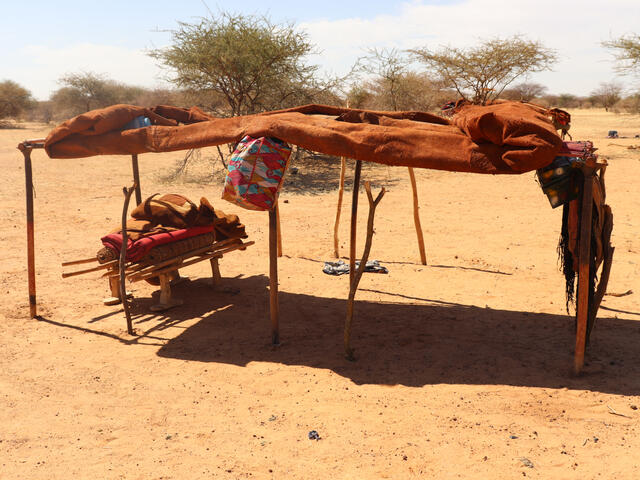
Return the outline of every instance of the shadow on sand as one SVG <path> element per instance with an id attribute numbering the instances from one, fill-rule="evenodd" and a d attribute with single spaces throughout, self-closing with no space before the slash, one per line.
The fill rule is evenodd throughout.
<path id="1" fill-rule="evenodd" d="M 244 366 L 251 362 L 273 362 L 289 365 L 300 365 L 331 370 L 357 384 L 373 384 L 417 386 L 432 384 L 498 384 L 519 386 L 580 389 L 627 395 L 640 395 L 640 351 L 637 347 L 640 336 L 640 322 L 629 319 L 599 318 L 587 356 L 587 363 L 584 374 L 578 377 L 571 376 L 573 357 L 573 319 L 564 315 L 498 310 L 412 297 L 413 304 L 356 301 L 352 342 L 358 361 L 348 362 L 343 355 L 342 337 L 346 300 L 280 292 L 280 327 L 282 346 L 271 348 L 268 314 L 268 278 L 264 276 L 225 278 L 223 284 L 213 293 L 205 279 L 185 283 L 175 288 L 176 296 L 184 299 L 186 304 L 160 315 L 147 312 L 152 299 L 137 299 L 134 308 L 134 325 L 140 336 L 126 338 L 88 328 L 65 325 L 46 319 L 40 320 L 113 338 L 127 344 L 141 343 L 159 345 L 158 356 L 183 360 L 223 363 Z M 200 319 L 196 324 L 181 325 L 185 320 Z M 176 337 L 169 329 L 184 328 Z M 169 330 L 162 336 L 156 335 L 163 330 Z"/>

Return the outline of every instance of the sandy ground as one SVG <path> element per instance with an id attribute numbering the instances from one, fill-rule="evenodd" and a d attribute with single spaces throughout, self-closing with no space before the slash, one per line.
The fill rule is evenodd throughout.
<path id="1" fill-rule="evenodd" d="M 224 283 L 213 291 L 207 262 L 182 270 L 191 279 L 174 290 L 186 304 L 162 314 L 149 313 L 154 286 L 132 283 L 136 336 L 127 336 L 122 308 L 103 306 L 107 283 L 96 274 L 61 279 L 61 261 L 90 257 L 100 248 L 99 238 L 120 220 L 123 187 L 132 181 L 126 157 L 100 157 L 77 160 L 49 160 L 42 151 L 34 152 L 36 249 L 39 320 L 28 319 L 23 160 L 15 145 L 23 139 L 45 136 L 47 125 L 0 131 L 0 200 L 2 204 L 0 344 L 0 479 L 106 478 L 141 479 L 476 478 L 632 479 L 640 477 L 640 298 L 638 229 L 640 152 L 625 147 L 640 144 L 640 117 L 593 111 L 573 111 L 573 138 L 593 140 L 610 163 L 607 173 L 608 199 L 614 213 L 613 242 L 616 248 L 609 292 L 633 294 L 605 297 L 581 378 L 572 377 L 573 320 L 565 315 L 564 280 L 557 267 L 556 247 L 561 219 L 561 209 L 552 210 L 532 174 L 502 177 L 417 170 L 422 218 L 429 265 L 419 265 L 407 170 L 367 165 L 362 177 L 389 189 L 378 209 L 372 255 L 390 269 L 389 275 L 364 274 L 357 300 L 352 340 L 358 361 L 349 363 L 342 354 L 342 329 L 346 308 L 347 278 L 322 274 L 323 261 L 332 259 L 338 164 L 323 162 L 299 164 L 299 173 L 290 177 L 281 197 L 284 256 L 280 262 L 281 348 L 271 349 L 268 315 L 267 214 L 242 210 L 220 200 L 220 182 L 206 179 L 204 162 L 173 183 L 163 179 L 183 154 L 146 154 L 140 157 L 143 194 L 178 192 L 197 200 L 203 194 L 222 209 L 239 214 L 256 244 L 245 252 L 232 252 L 221 261 Z M 342 256 L 348 254 L 348 202 L 341 227 Z M 362 246 L 366 213 L 363 206 L 358 237 Z M 629 138 L 605 139 L 610 128 Z M 320 441 L 307 438 L 310 430 L 319 432 Z"/>

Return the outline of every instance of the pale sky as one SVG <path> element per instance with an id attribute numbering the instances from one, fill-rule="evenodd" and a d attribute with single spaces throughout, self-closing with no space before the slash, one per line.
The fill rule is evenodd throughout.
<path id="1" fill-rule="evenodd" d="M 163 79 L 166 73 L 144 51 L 169 45 L 171 38 L 167 30 L 176 28 L 178 21 L 193 22 L 199 17 L 208 15 L 207 5 L 214 12 L 222 10 L 238 13 L 267 14 L 275 23 L 292 22 L 307 33 L 320 52 L 308 59 L 328 73 L 343 74 L 368 47 L 405 49 L 419 47 L 436 48 L 441 45 L 464 47 L 490 37 L 521 34 L 557 50 L 560 58 L 553 71 L 533 75 L 530 80 L 546 85 L 551 93 L 570 93 L 586 96 L 601 83 L 615 80 L 627 87 L 638 86 L 637 79 L 616 76 L 611 53 L 600 46 L 601 41 L 631 33 L 640 33 L 640 0 L 539 0 L 535 1 L 475 0 L 348 1 L 325 0 L 315 2 L 293 1 L 162 0 L 58 1 L 0 0 L 0 80 L 14 80 L 30 90 L 37 99 L 46 99 L 60 85 L 56 82 L 63 74 L 81 71 L 99 73 L 121 82 L 145 87 L 166 86 Z"/>

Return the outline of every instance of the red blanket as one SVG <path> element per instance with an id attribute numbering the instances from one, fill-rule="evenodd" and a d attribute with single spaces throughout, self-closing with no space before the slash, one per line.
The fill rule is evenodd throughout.
<path id="1" fill-rule="evenodd" d="M 152 248 L 169 243 L 174 242 L 213 231 L 214 227 L 212 224 L 208 226 L 201 226 L 161 233 L 141 238 L 135 241 L 128 239 L 126 260 L 133 262 L 137 261 L 144 257 Z M 119 255 L 122 244 L 122 236 L 119 232 L 103 236 L 101 240 L 104 246 L 113 250 Z"/>

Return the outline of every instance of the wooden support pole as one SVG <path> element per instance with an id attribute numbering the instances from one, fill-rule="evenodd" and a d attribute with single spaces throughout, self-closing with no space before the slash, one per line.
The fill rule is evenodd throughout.
<path id="1" fill-rule="evenodd" d="M 219 258 L 217 257 L 212 257 L 211 259 L 210 257 L 210 262 L 212 270 L 212 286 L 214 287 L 218 286 L 221 282 L 221 275 L 219 265 Z"/>
<path id="2" fill-rule="evenodd" d="M 269 210 L 269 258 L 270 300 L 270 316 L 272 332 L 272 343 L 275 347 L 280 344 L 279 335 L 279 312 L 278 289 L 277 230 L 277 215 L 275 209 Z"/>
<path id="3" fill-rule="evenodd" d="M 183 304 L 183 300 L 173 298 L 171 288 L 172 279 L 177 275 L 177 270 L 166 272 L 159 275 L 160 291 L 158 303 L 151 306 L 150 309 L 153 312 L 161 312 Z"/>
<path id="4" fill-rule="evenodd" d="M 350 230 L 350 256 L 349 260 L 350 270 L 349 274 L 350 276 L 350 285 L 353 281 L 355 272 L 356 250 L 357 230 L 357 221 L 358 197 L 361 173 L 362 162 L 357 159 L 355 168 L 352 198 L 351 227 Z"/>
<path id="5" fill-rule="evenodd" d="M 139 176 L 138 155 L 136 154 L 132 154 L 132 163 L 133 179 L 135 186 L 136 205 L 140 205 L 142 201 L 141 196 L 141 189 Z"/>
<path id="6" fill-rule="evenodd" d="M 592 221 L 593 199 L 593 177 L 594 169 L 587 167 L 582 169 L 584 176 L 584 180 L 582 192 L 579 249 L 579 260 L 578 283 L 576 318 L 577 316 L 576 342 L 574 356 L 574 373 L 579 374 L 583 368 L 585 351 L 587 326 L 589 311 L 590 267 L 590 252 Z"/>
<path id="7" fill-rule="evenodd" d="M 372 244 L 372 239 L 374 231 L 374 222 L 375 210 L 385 193 L 384 186 L 374 201 L 369 182 L 365 182 L 365 188 L 369 204 L 369 210 L 365 245 L 361 260 L 357 270 L 352 277 L 350 284 L 347 306 L 347 312 L 344 330 L 344 346 L 347 359 L 354 360 L 353 351 L 350 345 L 351 328 L 353 316 L 355 295 L 356 294 L 359 282 L 366 267 Z"/>
<path id="8" fill-rule="evenodd" d="M 279 204 L 277 200 L 276 199 L 275 206 L 275 211 L 277 223 L 277 253 L 278 257 L 282 257 L 283 256 L 282 247 L 282 238 L 280 218 L 279 209 Z"/>
<path id="9" fill-rule="evenodd" d="M 170 283 L 170 278 L 169 274 L 165 273 L 165 274 L 159 274 L 160 286 L 159 304 L 163 306 L 169 306 L 172 302 L 172 295 Z"/>
<path id="10" fill-rule="evenodd" d="M 31 318 L 35 318 L 37 314 L 36 287 L 35 266 L 34 226 L 33 186 L 32 176 L 31 147 L 25 147 L 22 143 L 18 147 L 22 152 L 24 157 L 26 194 L 27 236 L 27 253 L 28 275 L 29 305 Z"/>
<path id="11" fill-rule="evenodd" d="M 417 236 L 419 251 L 422 265 L 427 265 L 426 254 L 423 235 L 420 219 L 419 212 L 419 206 L 417 188 L 414 170 L 412 167 L 408 167 L 411 184 L 412 188 L 413 202 L 413 210 L 414 220 Z"/>
<path id="12" fill-rule="evenodd" d="M 341 213 L 344 190 L 344 186 L 346 166 L 346 161 L 344 157 L 341 157 L 341 164 L 339 186 L 338 197 L 338 201 L 336 214 L 336 218 L 334 228 L 334 254 L 335 258 L 339 258 L 339 225 Z"/>
<path id="13" fill-rule="evenodd" d="M 119 276 L 115 275 L 108 278 L 111 295 L 111 297 L 108 297 L 103 300 L 103 304 L 109 306 L 116 305 L 121 303 L 120 294 L 119 280 Z M 109 272 L 117 274 L 118 270 L 118 266 L 116 265 L 110 268 Z"/>

